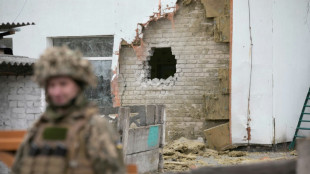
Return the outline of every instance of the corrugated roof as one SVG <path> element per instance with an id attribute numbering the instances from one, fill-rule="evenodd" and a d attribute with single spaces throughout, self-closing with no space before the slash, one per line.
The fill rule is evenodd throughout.
<path id="1" fill-rule="evenodd" d="M 0 30 L 7 30 L 18 27 L 30 25 L 35 25 L 35 23 L 33 22 L 18 22 L 16 23 L 12 22 L 13 23 L 8 22 L 6 23 L 1 23 L 0 26 Z"/>
<path id="2" fill-rule="evenodd" d="M 0 55 L 0 64 L 5 64 L 21 66 L 30 66 L 34 64 L 36 60 L 36 59 L 26 57 L 22 56 L 6 55 Z"/>

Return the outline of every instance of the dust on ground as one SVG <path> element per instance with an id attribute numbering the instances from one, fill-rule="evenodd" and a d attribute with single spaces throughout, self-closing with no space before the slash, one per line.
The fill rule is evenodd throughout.
<path id="1" fill-rule="evenodd" d="M 163 150 L 164 164 L 164 171 L 184 171 L 195 168 L 205 166 L 219 166 L 234 165 L 251 163 L 267 161 L 276 160 L 292 159 L 297 157 L 296 151 L 288 152 L 254 152 L 236 151 L 232 150 L 228 151 L 218 151 L 206 148 L 204 141 L 194 140 L 189 140 L 183 137 L 166 145 Z"/>

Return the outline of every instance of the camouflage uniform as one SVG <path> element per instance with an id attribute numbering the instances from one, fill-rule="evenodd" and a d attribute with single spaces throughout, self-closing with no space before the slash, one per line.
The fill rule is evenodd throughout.
<path id="1" fill-rule="evenodd" d="M 12 173 L 17 174 L 59 174 L 63 173 L 70 174 L 112 174 L 124 173 L 124 166 L 121 147 L 118 143 L 119 139 L 116 133 L 105 119 L 99 117 L 97 107 L 87 101 L 84 96 L 83 92 L 80 92 L 76 98 L 72 100 L 69 104 L 60 108 L 52 104 L 47 97 L 48 106 L 46 110 L 30 129 L 27 134 L 16 155 L 16 158 L 12 168 Z M 87 60 L 83 59 L 80 54 L 65 47 L 59 48 L 50 48 L 42 55 L 36 64 L 34 70 L 34 77 L 41 87 L 46 87 L 46 82 L 48 78 L 55 76 L 68 76 L 75 80 L 83 89 L 89 85 L 96 85 L 96 78 L 92 72 L 90 64 Z"/>

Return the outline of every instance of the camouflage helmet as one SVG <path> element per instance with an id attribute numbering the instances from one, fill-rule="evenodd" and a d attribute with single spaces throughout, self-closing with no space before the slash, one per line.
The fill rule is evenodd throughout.
<path id="1" fill-rule="evenodd" d="M 96 86 L 97 79 L 93 72 L 91 64 L 88 60 L 82 58 L 82 52 L 70 50 L 68 47 L 65 46 L 61 47 L 57 47 L 49 48 L 41 55 L 39 60 L 35 63 L 34 68 L 34 79 L 41 87 L 45 87 L 48 79 L 52 77 L 61 76 L 67 76 L 77 81 L 79 85 L 83 88 L 88 85 L 92 86 Z"/>

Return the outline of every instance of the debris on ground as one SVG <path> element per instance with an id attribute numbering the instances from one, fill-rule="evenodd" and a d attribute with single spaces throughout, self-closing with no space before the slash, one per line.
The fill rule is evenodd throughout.
<path id="1" fill-rule="evenodd" d="M 240 157 L 248 155 L 247 154 L 247 152 L 241 151 L 232 151 L 228 153 L 228 156 L 231 157 Z"/>
<path id="2" fill-rule="evenodd" d="M 195 140 L 189 140 L 183 137 L 171 143 L 164 147 L 163 152 L 165 162 L 164 163 L 164 169 L 168 171 L 183 171 L 187 170 L 191 168 L 196 168 L 197 165 L 205 165 L 205 162 L 198 160 L 197 161 L 197 156 L 202 155 L 204 156 L 205 149 L 205 145 L 203 142 Z"/>
<path id="3" fill-rule="evenodd" d="M 294 156 L 298 156 L 298 154 L 296 150 L 294 150 L 289 153 Z"/>
<path id="4" fill-rule="evenodd" d="M 233 150 L 219 151 L 208 149 L 203 141 L 195 140 L 189 140 L 183 137 L 166 145 L 163 150 L 164 164 L 164 171 L 184 171 L 195 168 L 205 166 L 217 166 L 234 165 L 243 164 L 276 160 L 291 159 L 296 158 L 297 154 L 296 151 L 286 152 L 250 152 Z"/>
<path id="5" fill-rule="evenodd" d="M 205 149 L 205 143 L 202 142 L 197 140 L 189 140 L 183 137 L 179 139 L 174 141 L 166 146 L 165 145 L 164 151 L 164 155 L 167 151 L 167 153 L 173 155 L 170 153 L 176 152 L 185 153 L 183 154 L 188 154 L 192 153 L 193 154 L 197 154 Z"/>

